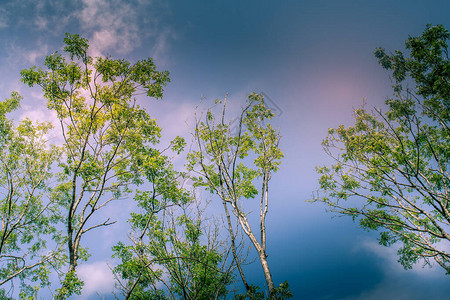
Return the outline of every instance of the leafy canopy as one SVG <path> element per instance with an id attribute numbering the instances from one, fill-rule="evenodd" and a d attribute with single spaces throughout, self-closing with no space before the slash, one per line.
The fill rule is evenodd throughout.
<path id="1" fill-rule="evenodd" d="M 157 98 L 162 97 L 164 87 L 169 80 L 168 71 L 158 71 L 151 58 L 140 60 L 133 64 L 123 59 L 113 59 L 109 57 L 92 57 L 88 55 L 89 44 L 87 40 L 77 35 L 66 34 L 64 50 L 63 54 L 56 52 L 46 57 L 43 68 L 32 67 L 21 72 L 22 81 L 30 86 L 39 86 L 42 90 L 49 109 L 56 112 L 60 126 L 61 140 L 61 159 L 59 163 L 58 184 L 51 193 L 52 200 L 60 205 L 63 211 L 66 233 L 65 237 L 68 265 L 62 280 L 62 286 L 57 291 L 56 299 L 64 299 L 74 293 L 80 293 L 82 284 L 77 278 L 76 269 L 80 260 L 88 260 L 89 254 L 82 244 L 82 236 L 92 230 L 108 226 L 116 222 L 97 212 L 111 202 L 133 192 L 137 186 L 157 180 L 153 177 L 154 172 L 164 164 L 164 158 L 155 146 L 159 141 L 161 129 L 147 111 L 137 104 L 137 98 L 141 95 Z M 178 140 L 174 142 L 180 148 L 184 141 Z"/>
<path id="2" fill-rule="evenodd" d="M 388 109 L 385 113 L 378 109 L 373 113 L 363 108 L 355 111 L 355 125 L 329 130 L 329 135 L 323 142 L 324 149 L 337 162 L 330 167 L 317 168 L 320 175 L 320 194 L 313 200 L 327 203 L 332 210 L 358 219 L 361 226 L 367 230 L 380 230 L 380 244 L 388 246 L 398 242 L 402 245 L 398 252 L 400 262 L 406 269 L 421 260 L 428 264 L 431 258 L 450 274 L 450 254 L 448 250 L 450 243 L 450 178 L 449 174 L 450 148 L 450 64 L 448 54 L 448 45 L 449 33 L 442 25 L 427 27 L 423 34 L 417 37 L 410 37 L 406 42 L 409 56 L 399 51 L 389 54 L 382 48 L 376 49 L 375 54 L 381 66 L 392 72 L 394 93 L 394 97 L 385 101 Z"/>

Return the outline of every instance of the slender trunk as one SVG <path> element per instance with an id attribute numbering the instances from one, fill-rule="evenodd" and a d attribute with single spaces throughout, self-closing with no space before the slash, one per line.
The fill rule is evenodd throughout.
<path id="1" fill-rule="evenodd" d="M 74 274 L 76 270 L 78 257 L 77 256 L 78 240 L 73 240 L 74 229 L 72 225 L 73 219 L 75 214 L 76 206 L 75 207 L 76 199 L 76 176 L 73 176 L 72 185 L 72 200 L 71 205 L 69 209 L 67 223 L 68 244 L 69 260 L 69 267 L 61 287 L 55 297 L 56 300 L 62 300 L 66 298 L 71 295 L 72 285 L 72 279 Z"/>
<path id="2" fill-rule="evenodd" d="M 131 299 L 130 298 L 132 295 L 134 288 L 137 286 L 138 282 L 140 279 L 142 275 L 142 273 L 139 273 L 139 275 L 137 279 L 135 281 L 132 286 L 128 291 L 126 295 L 125 300 Z"/>
<path id="3" fill-rule="evenodd" d="M 0 255 L 3 251 L 2 250 L 8 236 L 9 236 L 10 232 L 8 232 L 9 228 L 8 228 L 11 216 L 12 205 L 14 192 L 13 178 L 10 174 L 9 169 L 7 172 L 8 181 L 9 185 L 7 201 L 8 205 L 8 211 L 4 213 L 7 216 L 3 217 L 6 218 L 6 225 L 3 226 L 3 223 L 2 225 L 2 230 L 3 232 L 1 240 L 0 249 Z M 2 218 L 2 223 L 4 222 Z"/>
<path id="4" fill-rule="evenodd" d="M 275 294 L 275 290 L 267 260 L 266 247 L 266 235 L 265 218 L 268 211 L 268 185 L 269 175 L 265 171 L 263 177 L 263 182 L 261 190 L 261 211 L 260 220 L 261 242 L 261 250 L 259 253 L 261 263 L 269 290 L 270 299 L 276 299 Z"/>
<path id="5" fill-rule="evenodd" d="M 254 246 L 259 256 L 261 264 L 269 291 L 270 299 L 275 299 L 275 290 L 272 278 L 267 260 L 267 256 L 265 246 L 264 249 L 260 243 L 259 243 L 249 225 L 247 218 L 241 214 L 239 212 L 235 211 L 240 222 L 241 226 L 248 237 Z"/>
<path id="6" fill-rule="evenodd" d="M 226 213 L 227 221 L 229 229 L 231 239 L 231 243 L 233 256 L 241 278 L 244 285 L 246 289 L 246 291 L 250 291 L 250 287 L 247 282 L 245 278 L 245 276 L 241 267 L 241 264 L 238 257 L 235 242 L 235 237 L 232 226 L 231 221 L 230 215 L 225 201 L 223 201 L 223 205 Z"/>
<path id="7" fill-rule="evenodd" d="M 270 299 L 276 299 L 275 296 L 275 290 L 274 285 L 269 267 L 267 260 L 267 256 L 265 253 L 265 251 L 260 251 L 262 252 L 259 252 L 260 261 L 263 269 L 267 285 L 268 285 Z"/>

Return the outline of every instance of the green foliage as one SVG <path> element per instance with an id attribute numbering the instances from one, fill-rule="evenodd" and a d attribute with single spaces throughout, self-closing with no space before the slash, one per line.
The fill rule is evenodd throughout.
<path id="1" fill-rule="evenodd" d="M 59 164 L 58 184 L 51 194 L 53 203 L 59 204 L 63 212 L 67 235 L 64 238 L 67 248 L 68 270 L 63 279 L 61 288 L 57 297 L 64 298 L 82 289 L 78 282 L 73 289 L 70 285 L 79 260 L 87 260 L 89 254 L 81 244 L 82 236 L 91 230 L 113 224 L 110 219 L 99 220 L 97 211 L 112 201 L 130 193 L 139 185 L 146 183 L 165 185 L 160 192 L 167 198 L 177 197 L 178 201 L 184 201 L 184 196 L 174 191 L 170 184 L 159 177 L 172 172 L 171 170 L 163 170 L 167 160 L 155 147 L 159 140 L 161 130 L 154 119 L 142 108 L 138 105 L 136 97 L 143 94 L 156 98 L 162 98 L 164 86 L 169 82 L 168 71 L 158 71 L 151 58 L 144 59 L 132 64 L 127 60 L 89 56 L 89 42 L 78 35 L 65 34 L 63 54 L 56 52 L 45 59 L 43 68 L 32 67 L 21 72 L 22 81 L 29 86 L 39 86 L 44 93 L 48 108 L 56 113 L 60 122 L 61 136 L 63 140 Z M 184 145 L 182 140 L 178 139 L 172 147 L 177 151 L 181 151 Z"/>
<path id="2" fill-rule="evenodd" d="M 158 71 L 151 58 L 140 60 L 134 64 L 122 59 L 89 56 L 89 42 L 78 35 L 66 34 L 62 53 L 56 52 L 46 57 L 41 67 L 32 67 L 21 71 L 21 81 L 31 87 L 38 87 L 42 90 L 48 109 L 56 113 L 60 127 L 60 147 L 53 146 L 45 138 L 52 126 L 46 123 L 34 123 L 26 119 L 16 126 L 5 115 L 19 107 L 21 97 L 17 92 L 0 104 L 0 189 L 5 197 L 0 199 L 2 226 L 0 233 L 0 285 L 17 280 L 21 283 L 20 298 L 37 299 L 39 289 L 49 286 L 50 266 L 58 270 L 61 286 L 55 290 L 55 299 L 64 299 L 81 294 L 84 283 L 76 275 L 78 264 L 88 259 L 90 254 L 82 243 L 82 236 L 92 230 L 114 224 L 109 218 L 99 219 L 98 211 L 113 201 L 134 194 L 138 209 L 130 215 L 130 241 L 122 241 L 113 248 L 115 255 L 122 262 L 114 268 L 118 286 L 127 299 L 163 299 L 179 297 L 194 299 L 224 298 L 233 279 L 232 270 L 234 266 L 228 259 L 228 250 L 219 239 L 216 232 L 210 233 L 201 212 L 194 213 L 187 211 L 193 195 L 181 188 L 180 182 L 186 178 L 186 174 L 175 171 L 168 157 L 158 147 L 161 129 L 153 118 L 137 104 L 140 94 L 160 99 L 169 80 L 168 71 Z M 235 211 L 239 211 L 241 198 L 250 199 L 260 194 L 263 219 L 267 211 L 267 185 L 272 173 L 277 171 L 283 154 L 278 148 L 279 134 L 267 121 L 274 115 L 265 104 L 262 95 L 250 94 L 248 105 L 241 114 L 237 136 L 231 126 L 217 120 L 211 112 L 207 113 L 206 120 L 197 129 L 196 136 L 204 142 L 206 152 L 199 151 L 190 153 L 189 170 L 201 165 L 206 176 L 196 178 L 196 185 L 205 186 L 216 192 L 228 184 L 226 201 L 233 201 Z M 187 142 L 177 136 L 167 148 L 178 154 L 184 150 Z M 273 295 L 290 296 L 287 283 L 275 289 Z M 265 237 L 257 251 L 265 255 Z M 263 182 L 261 192 L 254 185 L 259 179 Z M 0 297 L 10 297 L 4 290 L 0 290 Z M 64 225 L 64 233 L 57 231 L 61 226 L 61 221 Z M 205 154 L 212 160 L 205 164 Z M 59 247 L 51 250 L 49 244 Z M 241 218 L 246 218 L 244 213 L 239 212 Z M 225 177 L 226 170 L 233 170 Z"/>
<path id="3" fill-rule="evenodd" d="M 146 191 L 137 190 L 134 198 L 138 206 L 139 210 L 132 213 L 129 222 L 131 226 L 130 245 L 121 242 L 113 247 L 114 256 L 120 259 L 121 263 L 113 269 L 117 279 L 117 285 L 127 299 L 159 299 L 174 298 L 176 294 L 181 297 L 192 297 L 196 299 L 209 299 L 226 294 L 226 287 L 230 282 L 232 277 L 226 272 L 221 271 L 219 267 L 223 258 L 216 248 L 211 248 L 211 244 L 204 245 L 201 240 L 203 234 L 200 219 L 193 220 L 188 214 L 184 213 L 176 217 L 170 214 L 170 207 L 183 207 L 192 201 L 192 195 L 180 187 L 180 181 L 185 175 L 175 171 L 168 157 L 155 150 L 151 150 L 141 155 L 141 173 L 147 179 Z M 186 145 L 184 139 L 177 137 L 170 143 L 173 151 L 180 153 Z M 155 286 L 162 284 L 166 287 L 162 289 Z"/>
<path id="4" fill-rule="evenodd" d="M 212 193 L 217 195 L 222 202 L 227 219 L 228 228 L 230 235 L 233 257 L 244 285 L 248 291 L 250 287 L 246 281 L 241 265 L 243 259 L 238 256 L 238 251 L 235 241 L 236 237 L 232 225 L 230 211 L 232 212 L 238 224 L 238 229 L 244 232 L 256 250 L 263 269 L 271 298 L 275 297 L 275 288 L 267 261 L 266 244 L 266 226 L 265 219 L 268 211 L 269 203 L 268 188 L 272 175 L 278 170 L 283 154 L 279 147 L 280 135 L 269 123 L 274 114 L 266 104 L 262 94 L 251 93 L 248 97 L 248 101 L 242 109 L 240 116 L 230 122 L 226 121 L 226 98 L 224 101 L 216 100 L 215 105 L 219 104 L 222 109 L 221 113 L 216 113 L 213 108 L 207 111 L 204 120 L 196 120 L 194 137 L 197 148 L 189 153 L 187 169 L 201 176 L 192 178 L 196 187 L 204 187 Z M 258 240 L 247 218 L 249 211 L 244 210 L 243 202 L 257 196 L 261 197 L 258 205 L 260 209 L 260 220 L 259 225 L 260 239 Z"/>
<path id="5" fill-rule="evenodd" d="M 268 300 L 273 299 L 280 300 L 292 298 L 293 296 L 292 292 L 290 291 L 289 284 L 287 281 L 285 281 L 275 288 L 274 295 L 273 297 L 267 296 L 262 291 L 261 292 L 259 287 L 252 284 L 250 286 L 249 290 L 244 294 L 238 294 L 234 296 L 234 300 L 243 300 L 247 299 L 252 300 Z"/>
<path id="6" fill-rule="evenodd" d="M 245 294 L 241 294 L 235 295 L 234 299 L 239 300 L 243 300 L 247 299 L 254 300 L 265 300 L 266 298 L 263 291 L 260 291 L 260 287 L 251 284 L 249 288 Z"/>
<path id="7" fill-rule="evenodd" d="M 119 285 L 128 299 L 173 299 L 179 297 L 187 299 L 203 299 L 222 298 L 227 295 L 227 287 L 231 282 L 233 278 L 229 272 L 221 270 L 221 264 L 224 258 L 213 241 L 209 241 L 205 244 L 201 239 L 204 235 L 200 216 L 194 219 L 185 213 L 177 216 L 170 214 L 173 210 L 165 210 L 162 219 L 157 216 L 157 209 L 151 208 L 145 205 L 140 205 L 147 208 L 140 214 L 134 214 L 130 220 L 134 232 L 132 240 L 133 244 L 128 246 L 120 243 L 113 247 L 116 257 L 121 258 L 121 263 L 114 269 Z M 156 288 L 163 283 L 166 288 Z"/>
<path id="8" fill-rule="evenodd" d="M 11 97 L 12 98 L 9 98 L 4 101 L 0 102 L 0 116 L 4 122 L 6 115 L 6 114 L 15 110 L 20 107 L 20 102 L 23 98 L 20 94 L 16 92 L 12 92 Z"/>
<path id="9" fill-rule="evenodd" d="M 0 289 L 0 299 L 7 300 L 14 300 L 13 298 L 8 296 L 6 291 L 4 289 Z"/>
<path id="10" fill-rule="evenodd" d="M 196 186 L 205 186 L 213 193 L 217 192 L 222 184 L 231 178 L 233 182 L 232 195 L 228 196 L 233 199 L 246 198 L 253 198 L 259 193 L 254 184 L 254 180 L 267 174 L 278 170 L 283 154 L 278 147 L 279 135 L 269 123 L 265 125 L 266 121 L 271 119 L 273 114 L 264 102 L 263 96 L 253 93 L 248 98 L 248 102 L 240 117 L 238 127 L 238 133 L 234 135 L 232 124 L 226 124 L 221 116 L 216 119 L 211 110 L 207 111 L 206 119 L 198 123 L 195 134 L 198 140 L 204 146 L 196 151 L 189 152 L 187 169 L 193 171 L 196 166 L 200 166 L 208 179 L 209 183 L 202 177 L 193 179 Z M 250 167 L 246 160 L 250 156 L 255 157 L 253 161 L 254 167 Z M 229 178 L 224 178 L 223 172 L 229 171 Z M 225 114 L 225 107 L 223 113 Z"/>
<path id="11" fill-rule="evenodd" d="M 50 123 L 38 123 L 34 124 L 28 119 L 24 119 L 16 126 L 7 118 L 6 113 L 10 112 L 19 107 L 21 96 L 13 91 L 11 98 L 0 102 L 0 214 L 1 221 L 0 234 L 0 285 L 11 284 L 18 280 L 21 286 L 20 293 L 23 298 L 33 297 L 39 288 L 49 285 L 48 276 L 50 267 L 59 265 L 58 256 L 59 249 L 51 250 L 46 248 L 51 239 L 58 240 L 59 236 L 55 226 L 60 218 L 58 207 L 55 203 L 49 202 L 48 197 L 52 190 L 50 184 L 52 174 L 50 169 L 58 156 L 59 152 L 56 148 L 47 146 L 45 136 L 51 128 Z"/>
<path id="12" fill-rule="evenodd" d="M 70 296 L 75 294 L 77 295 L 81 295 L 81 291 L 84 284 L 77 276 L 75 271 L 71 271 L 67 273 L 61 288 L 56 290 L 57 294 L 56 298 L 54 299 L 65 299 Z"/>
<path id="13" fill-rule="evenodd" d="M 445 246 L 450 242 L 450 234 L 448 230 L 450 223 L 449 183 L 450 135 L 450 86 L 448 82 L 450 67 L 448 56 L 447 42 L 450 36 L 446 28 L 439 26 L 428 26 L 421 36 L 408 38 L 405 46 L 410 52 L 408 56 L 399 51 L 389 55 L 380 47 L 374 52 L 381 66 L 391 71 L 394 79 L 394 98 L 386 101 L 388 109 L 384 114 L 378 109 L 375 114 L 362 109 L 355 110 L 355 125 L 348 127 L 340 126 L 336 129 L 330 129 L 328 137 L 323 141 L 324 148 L 337 162 L 333 167 L 318 168 L 320 188 L 324 195 L 318 195 L 314 200 L 327 203 L 333 210 L 359 219 L 361 227 L 370 230 L 380 230 L 380 244 L 387 246 L 399 242 L 402 246 L 398 252 L 400 262 L 406 269 L 421 260 L 429 264 L 429 259 L 433 259 L 450 274 L 450 254 Z M 415 84 L 415 89 L 405 88 L 411 81 Z M 360 200 L 360 203 L 352 204 L 351 199 Z"/>
<path id="14" fill-rule="evenodd" d="M 171 143 L 171 146 L 172 150 L 178 154 L 183 151 L 186 145 L 185 139 L 177 136 Z"/>

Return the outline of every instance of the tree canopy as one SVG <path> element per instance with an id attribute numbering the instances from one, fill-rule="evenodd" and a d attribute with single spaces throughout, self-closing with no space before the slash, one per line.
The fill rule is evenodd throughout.
<path id="1" fill-rule="evenodd" d="M 66 245 L 68 268 L 62 271 L 63 276 L 62 285 L 57 291 L 56 299 L 63 299 L 75 293 L 80 294 L 83 283 L 76 276 L 76 270 L 80 260 L 86 260 L 89 254 L 82 244 L 82 237 L 90 231 L 113 224 L 116 221 L 97 213 L 112 201 L 134 192 L 136 187 L 145 184 L 158 183 L 165 174 L 161 169 L 170 169 L 170 164 L 155 146 L 159 141 L 161 129 L 146 111 L 137 104 L 137 96 L 144 94 L 150 97 L 161 98 L 164 87 L 169 80 L 167 71 L 158 71 L 151 58 L 138 61 L 133 64 L 125 60 L 99 57 L 95 58 L 88 55 L 89 42 L 80 36 L 67 34 L 65 40 L 64 55 L 57 52 L 47 57 L 44 62 L 46 70 L 34 67 L 21 71 L 22 81 L 30 86 L 38 85 L 42 90 L 49 109 L 56 112 L 59 122 L 62 141 L 61 156 L 58 162 L 58 183 L 53 189 L 50 201 L 60 205 L 64 219 L 66 233 L 63 237 Z M 183 140 L 177 140 L 174 144 L 175 148 L 181 146 Z M 178 197 L 174 194 L 168 197 Z"/>
<path id="2" fill-rule="evenodd" d="M 372 112 L 363 108 L 355 110 L 355 125 L 347 127 L 343 126 L 329 130 L 329 135 L 323 142 L 324 149 L 335 161 L 334 165 L 317 168 L 320 175 L 320 190 L 314 200 L 326 203 L 333 211 L 356 218 L 364 229 L 380 231 L 380 244 L 388 246 L 398 242 L 402 247 L 398 250 L 399 262 L 406 268 L 410 268 L 419 261 L 429 262 L 433 259 L 450 275 L 450 181 L 449 170 L 450 148 L 450 64 L 448 54 L 448 46 L 449 32 L 441 25 L 427 27 L 423 34 L 417 37 L 410 37 L 406 42 L 407 55 L 399 50 L 389 54 L 382 48 L 376 49 L 375 55 L 382 67 L 392 72 L 394 95 L 385 102 L 388 109 L 384 113 L 380 108 Z"/>
<path id="3" fill-rule="evenodd" d="M 61 236 L 55 226 L 59 219 L 59 206 L 47 200 L 51 191 L 50 184 L 52 176 L 51 168 L 60 152 L 54 147 L 47 147 L 45 136 L 51 127 L 50 123 L 33 123 L 28 119 L 24 119 L 16 127 L 6 114 L 18 108 L 22 97 L 14 92 L 9 99 L 0 102 L 0 216 L 1 220 L 0 241 L 0 287 L 17 279 L 20 281 L 21 297 L 34 294 L 40 288 L 49 284 L 49 265 L 59 265 L 58 259 L 62 253 L 62 248 L 54 243 L 61 242 Z M 39 283 L 33 287 L 32 282 Z"/>
<path id="4" fill-rule="evenodd" d="M 274 115 L 273 111 L 266 105 L 263 94 L 252 93 L 238 116 L 231 122 L 227 120 L 226 109 L 226 100 L 216 100 L 216 104 L 221 108 L 218 113 L 214 112 L 214 108 L 208 110 L 202 119 L 196 119 L 194 137 L 196 148 L 189 154 L 188 169 L 199 177 L 193 177 L 196 186 L 203 186 L 212 193 L 217 195 L 222 203 L 225 212 L 234 260 L 248 295 L 254 298 L 256 293 L 248 282 L 241 267 L 242 259 L 238 254 L 239 250 L 236 241 L 236 232 L 242 230 L 257 252 L 263 271 L 269 291 L 269 299 L 276 299 L 279 292 L 283 291 L 281 298 L 291 296 L 287 282 L 282 284 L 278 289 L 274 284 L 267 259 L 266 217 L 269 210 L 269 183 L 273 175 L 279 168 L 283 154 L 279 147 L 280 134 L 269 122 Z M 253 228 L 248 217 L 249 209 L 244 208 L 244 202 L 251 203 L 259 210 L 259 227 Z M 238 225 L 233 228 L 230 211 L 232 212 Z M 251 201 L 257 197 L 259 201 Z"/>

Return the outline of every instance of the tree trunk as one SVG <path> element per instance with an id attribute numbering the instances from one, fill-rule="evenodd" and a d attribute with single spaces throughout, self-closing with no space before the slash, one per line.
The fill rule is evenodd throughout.
<path id="1" fill-rule="evenodd" d="M 244 231 L 250 239 L 256 250 L 259 256 L 261 264 L 265 277 L 269 292 L 270 299 L 275 299 L 275 290 L 272 278 L 267 260 L 266 249 L 260 244 L 251 230 L 247 218 L 241 214 L 237 216 Z"/>
<path id="2" fill-rule="evenodd" d="M 267 256 L 265 253 L 265 251 L 259 251 L 259 254 L 260 260 L 268 287 L 269 291 L 269 295 L 270 299 L 276 299 L 275 296 L 275 290 L 272 278 L 267 260 Z"/>
<path id="3" fill-rule="evenodd" d="M 237 254 L 237 251 L 235 243 L 235 236 L 233 231 L 233 227 L 232 227 L 230 215 L 225 201 L 223 201 L 223 205 L 226 212 L 227 222 L 229 229 L 231 239 L 232 253 L 242 281 L 244 285 L 247 292 L 250 291 L 250 287 L 247 282 L 245 276 L 241 267 L 241 263 Z"/>

